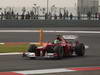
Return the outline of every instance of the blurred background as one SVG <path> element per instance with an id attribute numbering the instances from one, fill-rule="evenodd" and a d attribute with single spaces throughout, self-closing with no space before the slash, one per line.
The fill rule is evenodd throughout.
<path id="1" fill-rule="evenodd" d="M 0 17 L 2 20 L 11 19 L 52 19 L 50 20 L 57 19 L 68 19 L 66 20 L 73 19 L 81 19 L 79 18 L 86 20 L 91 18 L 92 19 L 98 20 L 100 16 L 100 0 L 0 0 Z"/>

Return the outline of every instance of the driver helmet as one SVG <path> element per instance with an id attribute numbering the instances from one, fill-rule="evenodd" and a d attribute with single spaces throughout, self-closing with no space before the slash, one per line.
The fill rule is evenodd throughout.
<path id="1" fill-rule="evenodd" d="M 61 41 L 61 35 L 60 34 L 55 36 L 57 36 L 57 38 L 56 39 L 60 41 Z"/>
<path id="2" fill-rule="evenodd" d="M 56 44 L 60 43 L 60 41 L 56 39 L 55 41 L 54 39 L 54 44 Z"/>

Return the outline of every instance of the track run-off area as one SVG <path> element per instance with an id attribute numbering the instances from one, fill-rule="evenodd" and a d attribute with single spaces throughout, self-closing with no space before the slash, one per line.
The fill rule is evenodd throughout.
<path id="1" fill-rule="evenodd" d="M 80 57 L 74 56 L 65 58 L 61 60 L 54 60 L 48 59 L 44 60 L 35 60 L 23 59 L 21 55 L 22 54 L 14 54 L 4 55 L 0 55 L 0 73 L 1 73 L 0 75 L 33 75 L 39 74 L 46 75 L 85 75 L 83 74 L 87 75 L 91 74 L 92 75 L 100 75 L 100 28 L 68 28 L 64 27 L 66 28 L 44 28 L 44 34 L 45 38 L 44 41 L 51 41 L 55 39 L 56 38 L 56 34 L 69 35 L 75 35 L 79 37 L 78 40 L 84 43 L 84 44 L 89 47 L 86 49 L 86 53 L 84 57 Z M 36 30 L 40 28 L 0 28 L 0 43 L 11 42 L 38 42 L 39 40 L 39 32 Z M 59 73 L 60 72 L 62 73 Z"/>

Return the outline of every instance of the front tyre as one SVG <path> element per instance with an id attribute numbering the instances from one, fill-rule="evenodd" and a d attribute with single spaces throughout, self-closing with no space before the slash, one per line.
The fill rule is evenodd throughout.
<path id="1" fill-rule="evenodd" d="M 75 54 L 78 56 L 84 56 L 85 54 L 85 45 L 82 43 L 78 45 L 75 47 Z"/>
<path id="2" fill-rule="evenodd" d="M 59 59 L 62 59 L 64 55 L 63 47 L 61 46 L 56 46 L 55 45 L 54 50 L 57 55 L 58 60 Z"/>
<path id="3" fill-rule="evenodd" d="M 35 53 L 36 51 L 37 46 L 33 44 L 31 44 L 28 49 L 28 53 L 29 52 Z"/>
<path id="4" fill-rule="evenodd" d="M 37 46 L 35 44 L 31 44 L 29 47 L 28 52 L 35 53 L 36 56 L 40 56 L 40 52 L 41 51 L 37 50 Z"/>

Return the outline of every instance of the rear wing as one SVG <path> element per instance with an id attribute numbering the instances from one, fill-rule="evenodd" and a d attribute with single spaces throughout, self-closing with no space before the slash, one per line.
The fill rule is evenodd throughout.
<path id="1" fill-rule="evenodd" d="M 62 37 L 65 39 L 70 39 L 74 40 L 78 38 L 78 36 L 74 35 L 63 35 Z"/>

